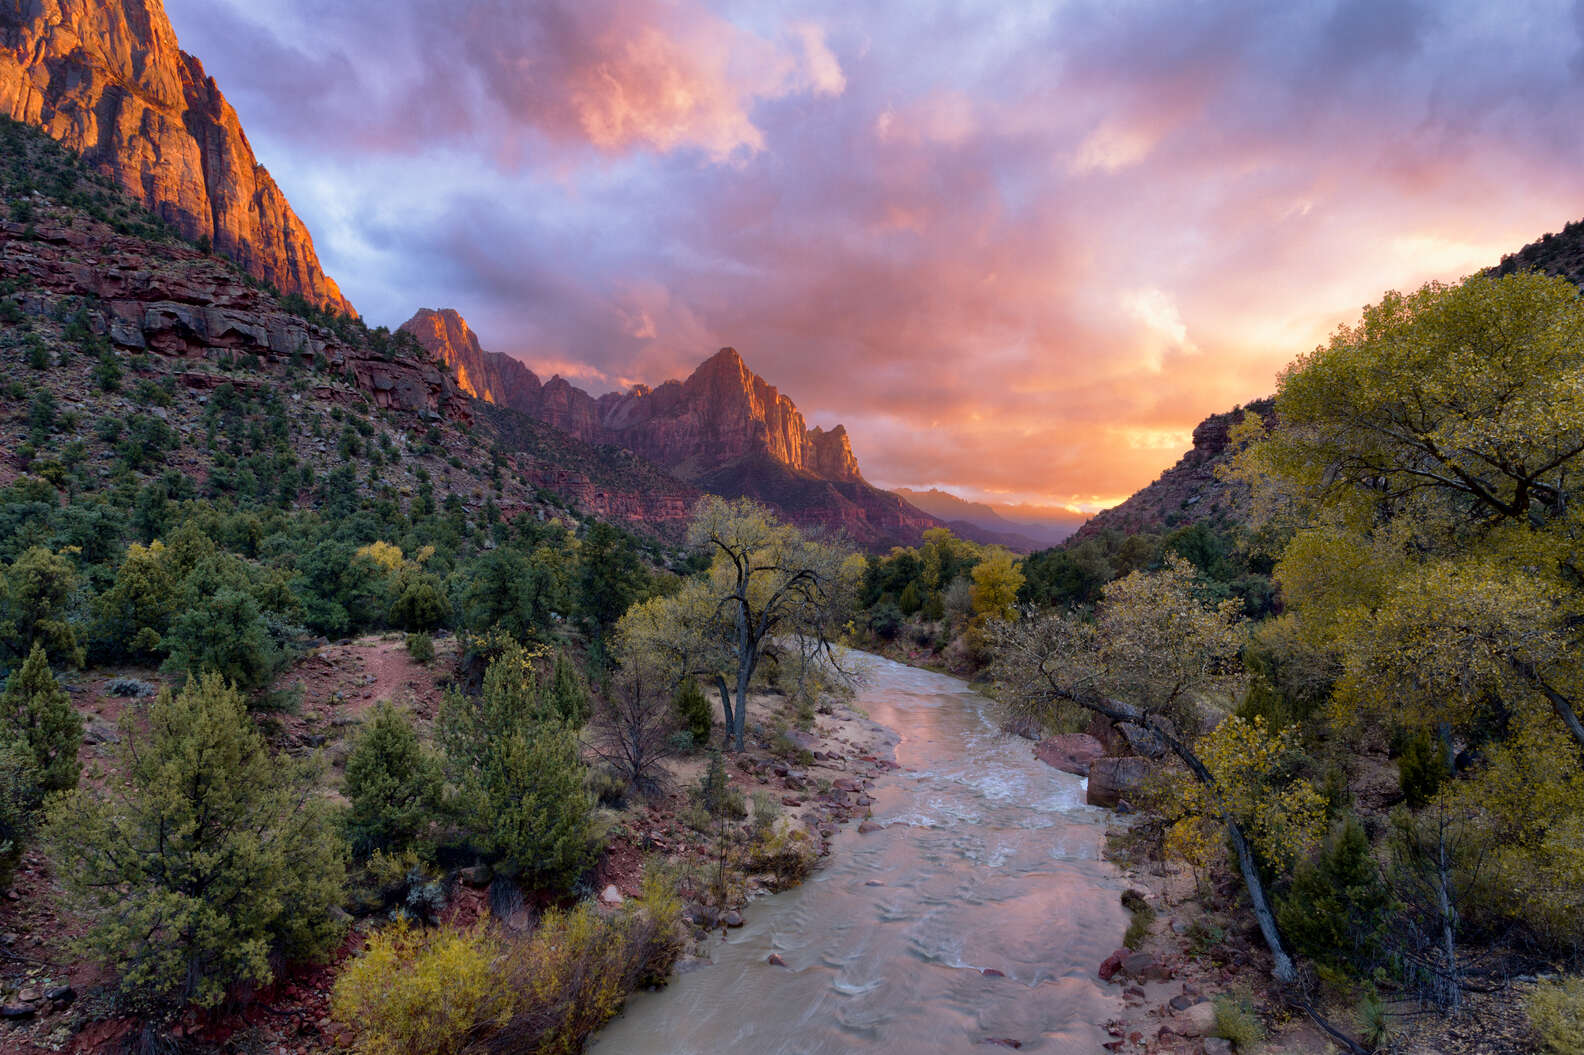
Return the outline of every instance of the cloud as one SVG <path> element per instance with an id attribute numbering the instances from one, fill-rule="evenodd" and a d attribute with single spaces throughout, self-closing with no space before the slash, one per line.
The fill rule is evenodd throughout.
<path id="1" fill-rule="evenodd" d="M 844 421 L 871 479 L 1089 507 L 1125 496 L 1174 462 L 1200 418 L 1271 391 L 1277 371 L 1385 291 L 1472 271 L 1579 214 L 1582 7 L 1549 0 L 1520 8 L 1362 0 L 1275 5 L 1248 0 L 1165 6 L 1082 0 L 1047 7 L 958 0 L 791 0 L 448 0 L 275 0 L 166 0 L 177 31 L 235 102 L 254 143 L 310 226 L 329 270 L 373 321 L 397 325 L 422 303 L 457 306 L 489 347 L 600 386 L 681 375 L 728 343 L 822 426 Z"/>

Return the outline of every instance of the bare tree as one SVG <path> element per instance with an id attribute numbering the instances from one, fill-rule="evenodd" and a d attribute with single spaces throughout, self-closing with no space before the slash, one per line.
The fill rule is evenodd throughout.
<path id="1" fill-rule="evenodd" d="M 669 695 L 658 691 L 640 670 L 630 669 L 621 671 L 597 702 L 592 724 L 594 752 L 642 795 L 651 795 L 661 787 L 661 762 L 673 754 L 672 737 L 678 727 Z"/>

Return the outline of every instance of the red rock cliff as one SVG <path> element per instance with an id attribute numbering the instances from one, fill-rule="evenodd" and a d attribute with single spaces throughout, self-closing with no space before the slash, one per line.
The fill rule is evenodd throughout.
<path id="1" fill-rule="evenodd" d="M 181 51 L 160 0 L 0 0 L 0 113 L 37 126 L 111 176 L 189 239 L 210 238 L 215 250 L 283 292 L 300 294 L 318 305 L 349 314 L 356 313 L 321 267 L 310 235 L 264 167 L 258 164 L 234 111 L 197 59 Z"/>

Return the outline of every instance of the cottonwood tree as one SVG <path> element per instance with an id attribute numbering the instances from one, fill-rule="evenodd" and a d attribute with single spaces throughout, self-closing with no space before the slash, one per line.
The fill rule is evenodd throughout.
<path id="1" fill-rule="evenodd" d="M 679 593 L 634 605 L 617 626 L 618 654 L 624 664 L 658 674 L 661 685 L 672 686 L 691 676 L 715 686 L 722 704 L 727 745 L 743 750 L 748 692 L 762 660 L 768 657 L 791 664 L 800 686 L 807 687 L 823 673 L 844 674 L 833 647 L 863 576 L 863 562 L 839 547 L 809 539 L 794 527 L 777 521 L 765 508 L 747 499 L 729 501 L 709 495 L 696 508 L 688 534 L 689 543 L 713 557 L 707 576 L 686 582 Z"/>
<path id="2" fill-rule="evenodd" d="M 1283 375 L 1276 403 L 1276 426 L 1268 432 L 1251 417 L 1238 438 L 1252 441 L 1236 467 L 1267 509 L 1282 513 L 1294 530 L 1275 571 L 1287 602 L 1310 632 L 1342 656 L 1352 675 L 1342 702 L 1392 720 L 1430 714 L 1447 742 L 1477 701 L 1494 696 L 1511 706 L 1546 708 L 1576 745 L 1584 747 L 1584 725 L 1579 716 L 1584 677 L 1578 645 L 1584 644 L 1584 567 L 1577 556 L 1584 525 L 1579 493 L 1584 474 L 1584 300 L 1567 280 L 1526 274 L 1426 286 L 1411 294 L 1392 293 Z"/>
<path id="3" fill-rule="evenodd" d="M 1274 960 L 1274 977 L 1286 983 L 1296 979 L 1294 963 L 1283 944 L 1259 869 L 1254 837 L 1268 838 L 1273 848 L 1288 840 L 1303 845 L 1313 837 L 1313 789 L 1293 791 L 1291 802 L 1270 801 L 1249 778 L 1264 776 L 1266 768 L 1244 764 L 1248 756 L 1266 753 L 1260 728 L 1244 723 L 1223 724 L 1206 737 L 1207 715 L 1202 699 L 1233 693 L 1242 679 L 1238 655 L 1246 637 L 1237 600 L 1212 605 L 1201 602 L 1198 577 L 1189 563 L 1173 557 L 1159 572 L 1136 572 L 1108 586 L 1092 620 L 1055 612 L 1036 613 L 1014 623 L 992 623 L 989 633 L 993 673 L 1005 699 L 1025 714 L 1049 723 L 1077 707 L 1140 728 L 1157 737 L 1179 759 L 1196 785 L 1194 808 L 1220 822 L 1231 842 L 1259 928 Z"/>

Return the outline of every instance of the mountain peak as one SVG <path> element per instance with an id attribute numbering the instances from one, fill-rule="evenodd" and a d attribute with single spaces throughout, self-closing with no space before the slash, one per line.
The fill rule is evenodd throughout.
<path id="1" fill-rule="evenodd" d="M 283 292 L 297 294 L 320 307 L 355 316 L 356 312 L 322 269 L 308 231 L 252 151 L 235 112 L 197 60 L 181 50 L 162 5 L 131 0 L 54 0 L 48 3 L 3 3 L 0 13 L 0 112 L 40 128 L 118 183 L 190 241 L 207 240 L 215 252 Z"/>

